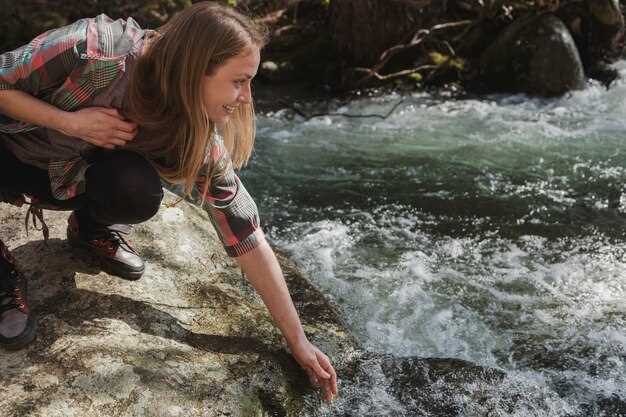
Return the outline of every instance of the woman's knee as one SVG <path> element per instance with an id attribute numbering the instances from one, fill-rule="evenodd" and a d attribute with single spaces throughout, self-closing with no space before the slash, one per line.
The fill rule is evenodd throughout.
<path id="1" fill-rule="evenodd" d="M 136 153 L 125 151 L 117 151 L 108 154 L 104 157 L 97 160 L 87 171 L 87 192 L 91 199 L 107 208 L 109 214 L 121 218 L 119 223 L 138 223 L 146 220 L 155 215 L 159 208 L 163 195 L 160 177 L 152 165 L 143 157 Z"/>

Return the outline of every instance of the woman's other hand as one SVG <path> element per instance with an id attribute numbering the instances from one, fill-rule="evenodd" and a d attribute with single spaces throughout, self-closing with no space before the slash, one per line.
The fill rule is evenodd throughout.
<path id="1" fill-rule="evenodd" d="M 125 120 L 116 109 L 103 107 L 89 107 L 73 112 L 66 113 L 66 118 L 63 129 L 58 129 L 64 134 L 78 138 L 97 146 L 109 149 L 114 149 L 119 146 L 123 146 L 137 135 L 137 124 Z"/>
<path id="2" fill-rule="evenodd" d="M 307 374 L 312 385 L 322 388 L 323 396 L 326 401 L 331 401 L 337 394 L 337 380 L 336 373 L 328 357 L 315 346 L 306 340 L 290 348 L 294 357 Z"/>

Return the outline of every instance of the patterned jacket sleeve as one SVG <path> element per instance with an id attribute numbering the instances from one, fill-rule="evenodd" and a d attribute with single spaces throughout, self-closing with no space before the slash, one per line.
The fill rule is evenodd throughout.
<path id="1" fill-rule="evenodd" d="M 80 47 L 84 49 L 87 24 L 87 19 L 81 19 L 72 24 L 59 28 L 50 30 L 41 34 L 25 45 L 12 51 L 7 52 L 0 55 L 0 90 L 18 89 L 38 97 L 55 87 L 60 86 L 80 63 Z"/>
<path id="2" fill-rule="evenodd" d="M 205 168 L 209 167 L 208 171 L 211 178 L 210 185 L 206 188 L 206 176 L 202 173 L 198 178 L 196 184 L 205 208 L 209 213 L 213 224 L 228 255 L 232 257 L 238 257 L 257 247 L 264 239 L 264 234 L 260 226 L 257 206 L 234 171 L 230 157 L 220 137 L 216 134 L 216 138 L 207 157 L 206 163 L 201 173 L 207 172 Z"/>

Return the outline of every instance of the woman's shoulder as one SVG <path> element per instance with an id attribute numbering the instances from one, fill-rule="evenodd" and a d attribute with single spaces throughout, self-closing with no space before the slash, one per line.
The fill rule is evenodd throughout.
<path id="1" fill-rule="evenodd" d="M 144 35 L 144 31 L 136 21 L 132 17 L 113 19 L 105 14 L 101 14 L 95 17 L 84 19 L 86 24 L 86 49 L 80 58 L 87 59 L 116 59 L 125 57 L 134 50 L 137 44 Z"/>

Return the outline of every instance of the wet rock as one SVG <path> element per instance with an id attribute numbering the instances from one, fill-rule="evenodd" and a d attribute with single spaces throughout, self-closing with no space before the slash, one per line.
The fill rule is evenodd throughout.
<path id="1" fill-rule="evenodd" d="M 575 43 L 563 22 L 550 13 L 519 19 L 505 29 L 495 42 L 486 49 L 480 60 L 480 78 L 491 90 L 510 92 L 522 92 L 532 95 L 553 96 L 562 94 L 570 90 L 583 88 L 585 80 L 582 63 Z"/>
<path id="2" fill-rule="evenodd" d="M 459 414 L 462 410 L 459 405 L 444 399 L 456 395 L 468 395 L 469 391 L 464 387 L 468 384 L 474 384 L 480 382 L 494 383 L 504 377 L 504 373 L 494 369 L 484 368 L 463 360 L 431 358 L 427 359 L 386 357 L 382 364 L 383 373 L 393 379 L 392 389 L 396 396 L 404 403 L 411 404 L 414 411 L 429 409 L 432 416 L 450 416 Z"/>
<path id="3" fill-rule="evenodd" d="M 592 400 L 581 405 L 581 417 L 593 416 L 610 417 L 626 417 L 626 402 L 615 394 L 609 397 L 604 397 L 597 400 Z"/>
<path id="4" fill-rule="evenodd" d="M 453 400 L 462 397 L 478 397 L 475 387 L 481 384 L 494 385 L 504 377 L 504 373 L 494 369 L 484 368 L 463 360 L 408 357 L 395 357 L 391 355 L 375 353 L 366 353 L 355 356 L 344 371 L 344 384 L 353 387 L 352 391 L 369 392 L 367 401 L 357 395 L 347 396 L 340 399 L 343 416 L 393 416 L 422 415 L 432 417 L 450 417 L 463 415 L 463 401 Z"/>
<path id="5" fill-rule="evenodd" d="M 616 395 L 599 400 L 597 404 L 597 409 L 601 411 L 601 415 L 609 416 L 622 417 L 626 416 L 626 401 L 625 401 Z"/>

